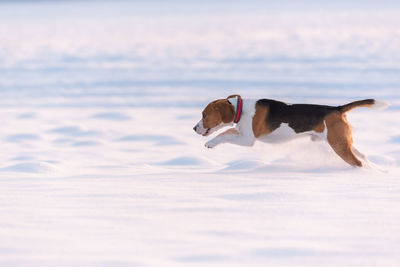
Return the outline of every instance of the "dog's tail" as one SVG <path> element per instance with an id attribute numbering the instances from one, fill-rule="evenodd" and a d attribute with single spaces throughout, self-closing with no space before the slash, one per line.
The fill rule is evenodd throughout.
<path id="1" fill-rule="evenodd" d="M 379 101 L 374 99 L 364 99 L 366 100 L 361 100 L 352 102 L 348 104 L 340 106 L 338 106 L 338 110 L 342 113 L 348 112 L 349 111 L 355 108 L 360 107 L 365 107 L 377 109 L 384 109 L 389 106 L 389 103 L 383 101 Z"/>

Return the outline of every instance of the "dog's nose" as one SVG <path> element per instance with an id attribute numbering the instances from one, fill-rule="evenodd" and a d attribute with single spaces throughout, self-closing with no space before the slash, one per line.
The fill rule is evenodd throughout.
<path id="1" fill-rule="evenodd" d="M 197 129 L 198 125 L 197 127 L 197 125 L 193 127 L 193 129 L 196 133 Z"/>

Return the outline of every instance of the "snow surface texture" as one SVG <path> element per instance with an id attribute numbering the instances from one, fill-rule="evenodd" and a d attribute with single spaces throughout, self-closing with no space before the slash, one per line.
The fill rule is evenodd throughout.
<path id="1" fill-rule="evenodd" d="M 0 266 L 382 266 L 400 266 L 400 5 L 394 1 L 340 1 L 322 6 L 316 1 L 252 1 L 242 4 L 225 1 L 190 4 L 179 0 L 168 4 L 164 1 L 92 1 L 88 2 L 0 1 L 0 75 L 1 139 L 2 147 L 0 171 Z M 225 144 L 210 151 L 203 146 L 207 139 L 195 134 L 192 129 L 207 102 L 239 92 L 243 97 L 274 98 L 293 103 L 301 102 L 337 105 L 364 98 L 375 98 L 392 104 L 387 110 L 357 109 L 348 113 L 348 118 L 353 126 L 355 146 L 379 166 L 379 170 L 353 169 L 341 161 L 326 143 L 301 139 L 282 145 L 256 144 L 252 149 Z"/>

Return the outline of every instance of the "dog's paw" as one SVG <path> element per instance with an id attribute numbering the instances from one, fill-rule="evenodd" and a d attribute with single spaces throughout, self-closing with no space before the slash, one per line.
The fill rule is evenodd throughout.
<path id="1" fill-rule="evenodd" d="M 209 141 L 205 144 L 205 147 L 210 148 L 210 149 L 215 147 L 215 146 L 219 143 L 214 140 L 216 139 L 213 139 Z"/>

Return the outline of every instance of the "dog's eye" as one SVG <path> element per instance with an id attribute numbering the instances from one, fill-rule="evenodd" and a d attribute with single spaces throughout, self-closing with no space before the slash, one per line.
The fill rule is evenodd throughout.
<path id="1" fill-rule="evenodd" d="M 203 119 L 207 118 L 206 117 L 206 114 L 204 112 L 202 115 Z"/>

